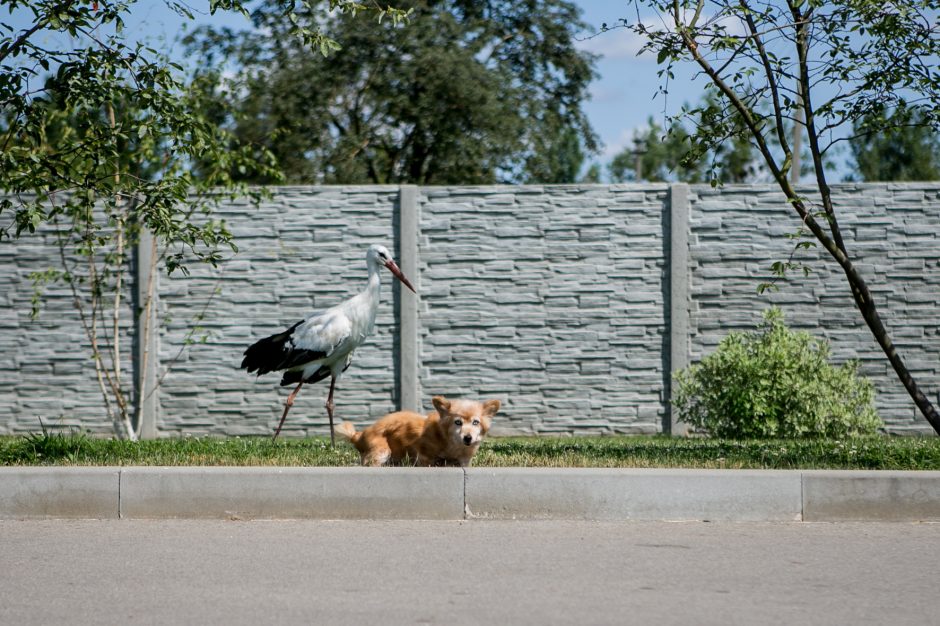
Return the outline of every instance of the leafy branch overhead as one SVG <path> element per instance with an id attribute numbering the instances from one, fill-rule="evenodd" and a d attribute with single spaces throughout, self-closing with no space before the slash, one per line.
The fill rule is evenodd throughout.
<path id="1" fill-rule="evenodd" d="M 243 150 L 233 150 L 225 132 L 206 119 L 189 93 L 180 67 L 144 44 L 130 44 L 122 38 L 124 2 L 66 3 L 49 1 L 28 3 L 34 26 L 18 34 L 8 27 L 0 44 L 0 142 L 3 148 L 0 158 L 0 237 L 35 232 L 42 224 L 62 219 L 74 226 L 77 253 L 91 255 L 110 237 L 103 227 L 115 227 L 121 203 L 131 208 L 127 218 L 135 227 L 146 226 L 175 251 L 168 258 L 168 269 L 183 267 L 183 251 L 202 261 L 218 262 L 220 246 L 230 247 L 230 237 L 222 224 L 208 220 L 198 222 L 188 217 L 208 210 L 212 199 L 203 194 L 211 185 L 238 192 L 227 172 L 238 168 L 269 169 L 270 162 L 256 162 Z M 217 165 L 195 174 L 191 166 L 196 159 Z M 71 40 L 59 47 L 57 34 L 67 34 Z M 27 3 L 7 2 L 11 9 Z"/>
<path id="2" fill-rule="evenodd" d="M 642 3 L 666 17 L 666 26 L 640 21 L 628 26 L 647 40 L 643 50 L 656 53 L 663 78 L 671 76 L 677 63 L 690 60 L 697 64 L 710 90 L 739 112 L 765 157 L 771 156 L 778 173 L 786 177 L 792 160 L 791 143 L 784 131 L 787 124 L 801 123 L 801 112 L 810 109 L 813 118 L 804 120 L 819 145 L 819 158 L 850 138 L 848 134 L 834 132 L 861 120 L 899 108 L 919 114 L 924 125 L 940 127 L 940 80 L 937 69 L 940 41 L 936 20 L 931 18 L 929 0 L 905 0 L 887 7 L 881 1 L 855 0 L 773 3 L 652 0 Z M 868 133 L 891 128 L 890 123 L 868 125 Z"/>
<path id="3" fill-rule="evenodd" d="M 205 112 L 205 101 L 189 85 L 181 67 L 147 45 L 128 42 L 123 35 L 124 18 L 135 2 L 81 2 L 4 0 L 5 8 L 31 13 L 31 26 L 20 31 L 0 24 L 0 188 L 6 194 L 0 202 L 0 238 L 34 231 L 42 224 L 62 215 L 72 221 L 90 218 L 89 208 L 103 201 L 112 222 L 115 202 L 130 202 L 134 224 L 146 226 L 174 250 L 168 257 L 168 269 L 185 268 L 186 257 L 217 263 L 220 249 L 233 247 L 230 236 L 219 222 L 188 219 L 199 213 L 206 213 L 224 194 L 245 192 L 231 175 L 257 175 L 276 180 L 278 175 L 270 152 L 240 143 Z M 301 12 L 336 10 L 350 14 L 368 13 L 397 24 L 406 19 L 409 11 L 341 0 L 331 0 L 326 6 L 314 1 L 281 0 L 270 4 L 290 23 L 297 24 Z M 340 46 L 315 27 L 293 26 L 291 35 L 325 53 Z M 243 0 L 209 0 L 208 9 L 248 13 Z M 189 2 L 166 0 L 167 5 L 186 18 L 193 19 Z M 114 108 L 114 125 L 107 118 L 107 106 Z M 60 45 L 56 34 L 68 35 L 68 41 Z M 85 242 L 94 248 L 94 239 Z"/>

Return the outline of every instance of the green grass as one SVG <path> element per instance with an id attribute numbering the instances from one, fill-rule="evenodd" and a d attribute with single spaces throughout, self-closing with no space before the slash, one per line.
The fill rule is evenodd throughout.
<path id="1" fill-rule="evenodd" d="M 487 442 L 478 454 L 475 465 L 488 466 L 688 468 L 769 469 L 865 469 L 940 470 L 940 438 L 914 437 L 904 438 L 872 437 L 840 441 L 816 439 L 749 441 L 689 438 L 647 437 L 611 437 L 607 438 L 555 438 L 495 439 Z"/>
<path id="2" fill-rule="evenodd" d="M 808 440 L 736 441 L 695 438 L 637 437 L 619 437 L 537 438 L 491 438 L 484 443 L 474 461 L 476 467 L 581 467 L 819 469 L 867 469 L 940 470 L 940 437 L 876 437 L 839 441 L 814 439 Z M 152 440 L 135 443 L 117 440 L 93 438 L 80 433 L 47 432 L 21 437 L 0 437 L 0 465 L 96 465 L 119 466 L 137 465 L 160 466 L 350 466 L 358 464 L 358 453 L 345 442 L 333 450 L 325 438 L 284 439 L 274 443 L 268 437 L 188 438 Z"/>

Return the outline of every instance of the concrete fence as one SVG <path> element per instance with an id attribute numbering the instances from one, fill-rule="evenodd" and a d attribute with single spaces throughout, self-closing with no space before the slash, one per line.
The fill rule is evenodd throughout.
<path id="1" fill-rule="evenodd" d="M 445 187 L 283 187 L 258 207 L 244 200 L 224 204 L 219 213 L 235 236 L 240 252 L 217 271 L 192 265 L 189 277 L 159 277 L 155 313 L 161 331 L 135 351 L 155 356 L 144 394 L 143 432 L 150 437 L 189 434 L 243 435 L 269 433 L 280 416 L 284 394 L 273 375 L 256 379 L 237 369 L 246 346 L 358 291 L 365 284 L 365 250 L 370 242 L 385 242 L 418 290 L 418 297 L 386 280 L 375 333 L 359 351 L 337 389 L 337 417 L 364 424 L 396 408 L 428 410 L 432 394 L 502 399 L 504 406 L 494 425 L 498 433 L 584 434 L 682 432 L 669 407 L 671 373 L 708 354 L 729 331 L 754 328 L 767 306 L 781 305 L 790 325 L 830 339 L 835 360 L 858 359 L 877 387 L 877 406 L 892 433 L 931 433 L 861 321 L 839 269 L 817 249 L 799 250 L 794 259 L 813 269 L 778 282 L 778 290 L 758 296 L 757 285 L 771 280 L 770 264 L 790 257 L 799 223 L 779 192 L 770 186 L 641 185 Z M 891 334 L 917 381 L 933 396 L 940 387 L 940 184 L 845 184 L 833 189 L 847 245 L 870 283 Z M 82 329 L 66 288 L 52 288 L 39 321 L 28 320 L 32 286 L 27 274 L 55 264 L 52 242 L 41 234 L 0 245 L 0 433 L 34 431 L 39 421 L 109 432 Z M 303 389 L 286 425 L 286 434 L 323 434 L 326 428 L 325 386 Z M 129 326 L 144 324 L 128 310 Z"/>

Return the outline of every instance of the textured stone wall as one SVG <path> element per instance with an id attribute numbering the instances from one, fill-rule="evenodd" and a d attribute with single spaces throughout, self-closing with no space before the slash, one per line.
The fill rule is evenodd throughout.
<path id="1" fill-rule="evenodd" d="M 503 432 L 570 433 L 657 432 L 663 418 L 663 216 L 666 185 L 641 188 L 624 186 L 502 187 L 487 189 L 421 189 L 419 260 L 421 268 L 420 351 L 422 397 L 443 393 L 502 399 L 506 408 L 496 423 Z"/>
<path id="2" fill-rule="evenodd" d="M 397 335 L 400 293 L 386 273 L 376 332 L 358 352 L 336 391 L 337 417 L 365 424 L 398 407 L 402 381 L 399 365 L 403 350 L 417 351 L 417 396 L 426 410 L 434 393 L 500 399 L 505 406 L 494 426 L 502 433 L 560 433 L 659 432 L 666 417 L 670 342 L 669 281 L 683 278 L 669 267 L 669 186 L 663 185 L 418 188 L 417 275 L 410 277 L 419 290 L 416 346 L 401 346 Z M 219 212 L 235 235 L 240 253 L 217 271 L 194 265 L 190 276 L 160 277 L 159 406 L 155 424 L 160 434 L 269 434 L 280 417 L 287 392 L 273 373 L 257 379 L 238 369 L 246 345 L 358 292 L 366 280 L 365 253 L 368 243 L 383 242 L 400 255 L 399 188 L 390 187 L 282 187 L 258 207 L 245 201 L 226 203 Z M 770 263 L 788 258 L 794 243 L 785 237 L 800 225 L 780 195 L 770 186 L 691 187 L 689 191 L 689 335 L 678 339 L 695 360 L 714 348 L 729 331 L 753 328 L 768 305 L 781 304 L 791 325 L 831 339 L 835 359 L 859 358 L 878 388 L 878 408 L 893 432 L 931 432 L 886 363 L 854 307 L 842 274 L 816 249 L 798 251 L 796 258 L 814 269 L 808 277 L 792 273 L 775 292 L 757 296 L 757 285 L 770 279 Z M 40 320 L 30 322 L 31 272 L 55 265 L 53 240 L 26 237 L 0 243 L 0 433 L 35 431 L 42 421 L 110 432 L 86 342 L 66 288 L 53 287 Z M 871 284 L 895 341 L 921 385 L 935 397 L 940 375 L 940 185 L 847 185 L 833 187 L 847 242 Z M 326 383 L 303 388 L 284 429 L 289 435 L 326 433 Z M 125 323 L 134 322 L 129 303 Z"/>
<path id="3" fill-rule="evenodd" d="M 773 304 L 782 307 L 789 325 L 830 339 L 834 360 L 859 359 L 863 372 L 875 382 L 877 409 L 893 432 L 933 432 L 916 408 L 859 315 L 843 273 L 822 248 L 800 249 L 792 259 L 811 268 L 809 276 L 794 271 L 777 284 L 780 290 L 757 296 L 758 285 L 772 280 L 771 262 L 788 260 L 796 242 L 785 236 L 798 231 L 799 220 L 774 187 L 739 185 L 716 190 L 703 186 L 691 186 L 691 354 L 693 361 L 712 350 L 729 331 L 751 329 L 761 320 L 761 312 Z M 833 186 L 833 197 L 846 245 L 871 288 L 888 331 L 919 385 L 934 401 L 940 386 L 940 184 L 842 184 Z M 812 199 L 811 188 L 801 190 Z"/>
<path id="4" fill-rule="evenodd" d="M 44 227 L 34 234 L 27 234 L 18 240 L 0 241 L 0 434 L 39 432 L 42 425 L 54 428 L 85 428 L 97 432 L 111 432 L 113 427 L 105 409 L 88 340 L 69 287 L 60 283 L 45 285 L 38 317 L 31 317 L 35 288 L 31 273 L 61 268 L 56 234 L 52 228 Z M 132 342 L 128 340 L 133 314 L 130 288 L 123 290 L 120 323 L 119 358 L 123 364 L 120 383 L 133 400 Z M 105 350 L 112 326 L 110 308 L 97 324 L 101 349 Z M 70 268 L 78 260 L 69 258 Z"/>
<path id="5" fill-rule="evenodd" d="M 663 417 L 663 219 L 666 185 L 640 188 L 627 186 L 428 188 L 421 189 L 419 259 L 422 280 L 420 318 L 421 398 L 440 393 L 502 399 L 506 408 L 493 426 L 503 432 L 567 433 L 658 432 Z"/>
<path id="6" fill-rule="evenodd" d="M 310 314 L 354 295 L 365 286 L 367 275 L 365 254 L 372 242 L 383 243 L 394 251 L 394 218 L 398 187 L 348 187 L 282 188 L 258 207 L 246 201 L 224 205 L 216 216 L 227 221 L 240 252 L 218 272 L 194 267 L 190 277 L 161 281 L 160 296 L 162 316 L 170 318 L 160 339 L 160 361 L 168 372 L 160 388 L 159 430 L 164 434 L 203 433 L 236 435 L 270 433 L 281 418 L 284 400 L 293 387 L 279 388 L 280 374 L 271 373 L 258 378 L 238 369 L 246 347 L 258 339 L 281 331 Z M 336 418 L 369 421 L 395 409 L 397 398 L 395 368 L 395 308 L 389 273 L 385 273 L 375 332 L 357 352 L 352 366 L 336 385 Z M 285 423 L 284 435 L 328 433 L 328 420 L 324 406 L 328 391 L 328 382 L 303 387 Z M 192 337 L 197 343 L 183 346 L 194 322 L 202 328 Z"/>

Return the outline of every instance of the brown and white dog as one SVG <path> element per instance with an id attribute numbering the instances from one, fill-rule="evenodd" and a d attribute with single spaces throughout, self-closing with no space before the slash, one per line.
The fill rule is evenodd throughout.
<path id="1" fill-rule="evenodd" d="M 360 453 L 362 465 L 375 466 L 390 464 L 400 464 L 406 458 L 416 465 L 426 466 L 439 465 L 452 465 L 469 466 L 472 458 L 490 427 L 491 420 L 500 407 L 499 399 L 482 402 L 461 399 L 449 400 L 442 396 L 436 396 L 431 399 L 436 411 L 425 416 L 409 411 L 396 412 L 385 416 L 372 425 L 359 432 L 348 422 L 338 425 L 337 433 L 349 440 Z"/>

